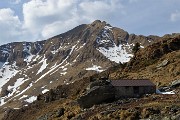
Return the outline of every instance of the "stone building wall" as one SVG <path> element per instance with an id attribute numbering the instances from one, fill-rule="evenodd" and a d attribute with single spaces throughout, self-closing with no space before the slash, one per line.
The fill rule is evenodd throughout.
<path id="1" fill-rule="evenodd" d="M 155 86 L 116 86 L 115 89 L 116 90 L 115 95 L 116 98 L 121 98 L 136 97 L 140 97 L 142 95 L 146 94 L 150 94 L 155 93 L 156 89 Z"/>

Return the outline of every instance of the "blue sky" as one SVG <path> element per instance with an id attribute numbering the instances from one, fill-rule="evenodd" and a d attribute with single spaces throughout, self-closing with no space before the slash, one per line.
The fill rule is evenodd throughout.
<path id="1" fill-rule="evenodd" d="M 80 24 L 89 24 L 95 20 L 99 19 L 105 21 L 109 23 L 113 26 L 121 28 L 130 33 L 134 33 L 140 35 L 157 35 L 162 36 L 165 34 L 180 33 L 180 0 L 0 0 L 0 45 L 11 42 L 20 41 L 33 41 L 46 39 L 56 35 L 67 31 Z"/>

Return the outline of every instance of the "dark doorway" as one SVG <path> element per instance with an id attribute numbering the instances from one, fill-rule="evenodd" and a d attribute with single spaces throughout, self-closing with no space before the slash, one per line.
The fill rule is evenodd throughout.
<path id="1" fill-rule="evenodd" d="M 135 86 L 133 88 L 134 94 L 139 94 L 139 87 Z"/>

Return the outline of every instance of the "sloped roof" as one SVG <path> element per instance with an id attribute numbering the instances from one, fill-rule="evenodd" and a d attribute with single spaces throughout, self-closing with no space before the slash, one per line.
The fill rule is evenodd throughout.
<path id="1" fill-rule="evenodd" d="M 153 84 L 149 79 L 124 79 L 120 80 L 111 80 L 111 84 L 114 86 L 155 86 L 154 82 Z"/>

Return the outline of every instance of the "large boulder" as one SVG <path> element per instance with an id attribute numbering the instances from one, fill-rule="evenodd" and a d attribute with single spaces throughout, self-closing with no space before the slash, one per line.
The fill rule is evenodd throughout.
<path id="1" fill-rule="evenodd" d="M 108 80 L 98 80 L 93 82 L 92 82 L 88 85 L 86 89 L 89 90 L 94 87 L 97 86 L 99 86 L 110 85 L 110 81 Z"/>
<path id="2" fill-rule="evenodd" d="M 87 93 L 78 98 L 77 101 L 79 103 L 80 107 L 84 108 L 88 108 L 91 107 L 96 104 L 100 104 L 104 102 L 110 102 L 114 100 L 115 98 L 115 90 L 113 86 L 107 85 L 103 85 L 105 86 L 95 86 L 88 91 L 87 92 Z"/>

